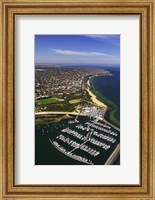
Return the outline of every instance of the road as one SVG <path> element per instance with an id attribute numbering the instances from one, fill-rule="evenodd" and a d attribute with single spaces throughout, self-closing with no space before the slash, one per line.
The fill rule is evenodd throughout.
<path id="1" fill-rule="evenodd" d="M 74 115 L 87 116 L 85 114 L 74 112 L 57 112 L 50 111 L 46 112 L 41 112 L 35 113 L 36 116 L 45 115 L 57 114 L 70 115 Z"/>

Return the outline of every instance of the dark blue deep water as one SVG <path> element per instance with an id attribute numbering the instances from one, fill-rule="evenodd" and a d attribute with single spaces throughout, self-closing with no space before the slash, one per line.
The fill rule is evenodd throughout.
<path id="1" fill-rule="evenodd" d="M 48 122 L 44 124 L 36 124 L 35 129 L 35 164 L 38 165 L 81 165 L 85 164 L 81 162 L 73 159 L 63 154 L 59 151 L 50 143 L 49 138 L 53 139 L 52 138 L 57 136 L 57 134 L 60 134 L 60 128 L 61 130 L 63 125 L 64 127 L 68 126 L 68 121 L 72 119 L 64 119 L 59 122 L 53 124 Z M 111 72 L 112 76 L 100 76 L 92 77 L 90 81 L 93 92 L 94 93 L 96 94 L 97 98 L 103 102 L 108 105 L 109 110 L 106 114 L 105 118 L 113 124 L 119 127 L 120 125 L 120 71 L 117 67 L 117 69 L 111 68 L 107 68 L 107 70 Z M 95 161 L 96 163 L 94 164 L 99 164 L 103 163 L 104 165 L 104 162 L 111 153 L 109 150 L 103 157 L 103 160 L 100 159 Z M 90 119 L 79 117 L 82 121 L 83 124 L 85 120 L 89 121 Z M 120 142 L 120 135 L 119 135 L 117 140 L 116 145 Z M 118 159 L 115 164 L 120 164 Z M 111 149 L 111 152 L 115 147 L 114 145 Z"/>
<path id="2" fill-rule="evenodd" d="M 118 126 L 120 126 L 120 71 L 117 67 L 117 69 L 113 69 L 107 70 L 113 75 L 111 76 L 100 76 L 92 77 L 90 83 L 91 81 L 91 85 L 93 92 L 94 93 L 95 93 L 98 99 L 105 103 L 105 104 L 109 106 L 109 109 L 105 117 L 112 123 Z"/>

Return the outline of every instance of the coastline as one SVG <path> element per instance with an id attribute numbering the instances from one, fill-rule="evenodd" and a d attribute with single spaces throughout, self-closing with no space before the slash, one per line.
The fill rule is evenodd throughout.
<path id="1" fill-rule="evenodd" d="M 98 96 L 92 89 L 91 82 L 91 78 L 101 76 L 99 75 L 92 75 L 88 77 L 88 78 L 84 83 L 83 87 L 82 88 L 89 96 L 89 103 L 90 101 L 93 107 L 93 105 L 99 107 L 104 110 L 103 116 L 103 120 L 105 120 L 111 124 L 115 125 L 114 126 L 119 128 L 120 126 L 116 119 L 114 119 L 115 106 L 114 107 L 112 106 L 112 110 L 111 112 L 111 108 L 109 111 L 110 106 L 109 108 L 109 104 L 107 104 L 103 103 L 103 101 L 99 99 L 98 100 Z M 50 115 L 55 114 L 75 115 L 79 115 L 83 116 L 85 115 L 81 114 L 80 110 L 75 109 L 75 110 L 67 112 L 63 111 L 46 111 L 36 112 L 35 115 L 39 117 L 39 115 Z M 110 104 L 110 105 L 113 105 L 114 104 Z"/>
<path id="2" fill-rule="evenodd" d="M 104 107 L 106 110 L 108 106 L 102 102 L 98 100 L 96 95 L 91 91 L 90 86 L 90 78 L 93 76 L 89 77 L 89 78 L 87 82 L 88 90 L 86 87 L 86 90 L 90 96 L 92 101 L 93 101 L 93 104 L 94 102 L 97 106 L 101 107 Z"/>
<path id="3" fill-rule="evenodd" d="M 117 107 L 111 100 L 107 99 L 106 98 L 106 97 L 103 96 L 103 100 L 104 102 L 107 102 L 105 103 L 103 103 L 106 107 L 104 107 L 106 112 L 105 111 L 106 115 L 103 117 L 105 117 L 104 119 L 112 124 L 113 124 L 117 127 L 120 127 L 120 123 L 116 117 L 114 116 L 117 111 L 118 108 Z M 103 102 L 102 101 L 97 99 L 98 97 L 98 95 L 93 93 L 90 89 L 91 85 L 90 84 L 90 80 L 92 77 L 96 77 L 94 76 L 90 76 L 87 82 L 87 86 L 88 86 L 90 92 L 92 92 L 88 94 L 91 94 L 96 97 L 97 101 L 102 103 Z M 91 100 L 95 103 L 93 100 L 95 99 L 91 98 Z M 104 100 L 104 97 L 105 99 L 105 101 Z"/>
<path id="4" fill-rule="evenodd" d="M 104 109 L 105 110 L 105 114 L 108 108 L 108 105 L 107 105 L 99 100 L 98 100 L 96 95 L 91 91 L 90 79 L 93 77 L 94 77 L 94 76 L 90 76 L 86 83 L 87 87 L 83 89 L 87 91 L 90 97 L 92 102 L 97 106 Z M 55 114 L 58 115 L 56 114 L 60 115 L 58 114 L 62 115 L 60 114 L 65 115 L 77 115 L 86 116 L 86 115 L 76 111 L 69 112 L 49 111 L 45 111 L 41 112 L 36 112 L 35 114 L 36 116 L 47 115 L 51 115 Z M 96 76 L 100 76 L 98 75 L 94 75 Z"/>
<path id="5" fill-rule="evenodd" d="M 49 115 L 53 114 L 51 115 L 55 114 L 58 115 L 56 114 L 67 115 L 77 115 L 86 116 L 86 115 L 76 112 L 59 112 L 55 111 L 57 112 L 53 111 L 46 111 L 42 112 L 36 112 L 35 114 L 36 116 L 43 115 Z"/>

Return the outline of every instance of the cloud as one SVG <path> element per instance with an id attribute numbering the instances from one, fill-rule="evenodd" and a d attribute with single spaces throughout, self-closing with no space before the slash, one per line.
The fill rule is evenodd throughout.
<path id="1" fill-rule="evenodd" d="M 121 45 L 119 44 L 120 42 L 120 35 L 109 35 L 111 34 L 107 35 L 102 35 L 98 34 L 100 35 L 95 34 L 92 34 L 88 35 L 83 35 L 86 37 L 91 38 L 98 41 L 103 42 L 107 41 L 113 45 L 117 46 Z"/>
<path id="2" fill-rule="evenodd" d="M 82 56 L 87 56 L 87 57 L 91 56 L 89 57 L 94 56 L 98 56 L 109 57 L 113 58 L 117 56 L 115 56 L 111 55 L 100 52 L 86 52 L 76 51 L 68 50 L 54 49 L 50 49 L 50 53 L 54 53 L 63 55 L 67 55 Z"/>
<path id="3" fill-rule="evenodd" d="M 108 34 L 108 35 L 94 34 L 89 34 L 91 35 L 87 34 L 89 35 L 83 35 L 83 36 L 91 38 L 103 40 L 108 39 L 119 39 L 120 35 L 114 35 Z"/>

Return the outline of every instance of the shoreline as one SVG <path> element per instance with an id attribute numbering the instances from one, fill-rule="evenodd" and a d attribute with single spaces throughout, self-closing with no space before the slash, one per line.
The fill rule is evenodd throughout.
<path id="1" fill-rule="evenodd" d="M 100 107 L 104 107 L 106 110 L 108 107 L 108 106 L 99 100 L 98 100 L 96 95 L 91 91 L 90 86 L 90 78 L 95 76 L 90 76 L 87 82 L 86 83 L 88 87 L 88 90 L 86 87 L 86 90 L 90 96 L 93 103 L 94 103 L 98 106 Z"/>
<path id="2" fill-rule="evenodd" d="M 86 115 L 76 112 L 64 112 L 50 111 L 46 111 L 44 112 L 35 112 L 36 117 L 37 116 L 42 115 L 49 115 L 53 114 L 51 115 L 56 114 L 57 115 L 58 114 L 62 115 L 60 114 L 65 115 L 75 115 L 86 116 Z"/>
<path id="3" fill-rule="evenodd" d="M 116 108 L 114 104 L 113 106 L 113 102 L 111 103 L 110 101 L 107 105 L 101 101 L 97 99 L 97 95 L 94 94 L 90 89 L 91 85 L 90 84 L 90 79 L 93 77 L 98 76 L 100 75 L 96 75 L 94 76 L 90 76 L 87 82 L 86 83 L 88 87 L 88 89 L 86 89 L 90 96 L 91 96 L 91 100 L 94 101 L 92 102 L 99 106 L 100 104 L 101 106 L 99 107 L 104 107 L 105 111 L 105 113 L 106 113 L 111 117 L 106 118 L 108 117 L 105 118 L 105 115 L 103 118 L 111 124 L 112 124 L 117 127 L 120 128 L 120 124 L 117 119 L 113 119 L 111 118 L 112 112 L 115 112 Z M 112 111 L 107 109 L 109 108 L 107 107 L 112 107 Z"/>
<path id="4" fill-rule="evenodd" d="M 103 119 L 104 120 L 108 122 L 115 127 L 120 128 L 119 123 L 116 122 L 108 118 L 108 119 L 105 117 L 108 112 L 109 112 L 108 109 L 109 105 L 107 105 L 100 100 L 98 98 L 96 94 L 95 95 L 91 89 L 91 84 L 90 82 L 92 77 L 99 76 L 101 75 L 94 75 L 89 76 L 87 80 L 83 83 L 87 84 L 81 89 L 87 92 L 89 96 L 90 101 L 89 99 L 89 101 L 92 103 L 92 107 L 94 103 L 94 107 L 95 106 L 99 107 L 104 110 Z M 79 110 L 75 110 L 71 112 L 53 111 L 48 111 L 36 112 L 35 115 L 39 117 L 39 115 L 51 115 L 55 114 L 72 115 L 76 115 L 87 116 L 83 114 L 81 114 Z"/>
<path id="5" fill-rule="evenodd" d="M 42 116 L 40 117 L 44 116 L 43 117 L 50 115 L 48 116 L 53 115 L 64 115 L 68 116 L 73 115 L 78 116 L 76 115 L 84 117 L 89 117 L 85 114 L 74 112 L 57 112 L 47 111 L 45 112 L 41 112 L 35 113 L 35 117 L 37 117 Z M 120 128 L 108 121 L 103 117 L 103 120 L 102 121 L 106 122 L 106 123 L 118 131 L 120 131 Z"/>

